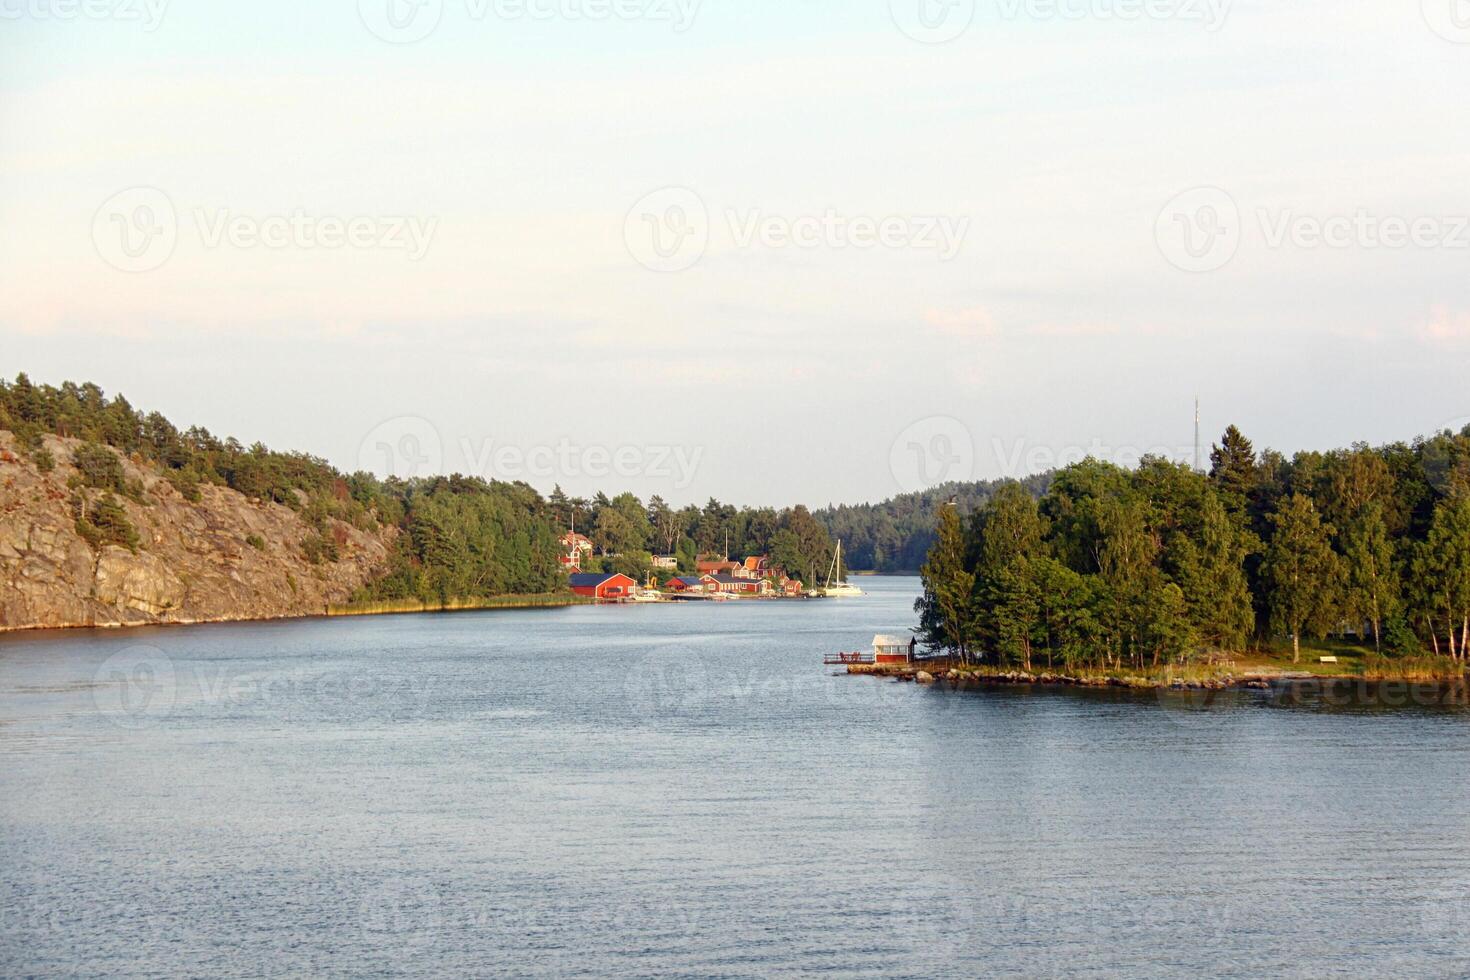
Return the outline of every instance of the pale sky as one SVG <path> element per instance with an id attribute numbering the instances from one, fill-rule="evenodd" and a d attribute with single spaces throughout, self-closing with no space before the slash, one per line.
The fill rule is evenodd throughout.
<path id="1" fill-rule="evenodd" d="M 38 381 L 93 380 L 181 423 L 322 455 L 344 469 L 468 470 L 581 493 L 627 489 L 672 500 L 771 504 L 875 501 L 939 478 L 1019 476 L 1089 450 L 1125 463 L 1150 448 L 1189 454 L 1196 394 L 1207 439 L 1234 421 L 1260 446 L 1289 451 L 1404 438 L 1470 420 L 1470 11 L 1461 0 L 1241 0 L 459 0 L 212 3 L 154 0 L 0 0 L 0 373 L 27 371 Z"/>

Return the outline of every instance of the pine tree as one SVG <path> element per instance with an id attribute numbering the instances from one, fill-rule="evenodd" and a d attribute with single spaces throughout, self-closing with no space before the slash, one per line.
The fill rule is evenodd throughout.
<path id="1" fill-rule="evenodd" d="M 1210 455 L 1211 463 L 1210 477 L 1223 496 L 1223 501 L 1232 515 L 1243 514 L 1256 481 L 1256 460 L 1253 445 L 1234 425 L 1230 425 L 1223 435 L 1220 445 L 1212 447 Z"/>

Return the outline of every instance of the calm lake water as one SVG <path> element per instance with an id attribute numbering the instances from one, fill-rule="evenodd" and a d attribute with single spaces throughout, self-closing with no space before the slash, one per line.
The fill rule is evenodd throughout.
<path id="1" fill-rule="evenodd" d="M 1042 689 L 961 692 L 828 674 L 819 657 L 910 626 L 916 579 L 865 579 L 866 598 L 802 603 L 701 603 L 43 634 L 0 639 L 0 974 L 607 975 L 749 976 L 799 972 L 941 975 L 1463 976 L 1470 972 L 1470 713 L 1406 689 L 1284 699 L 1251 693 L 1213 699 Z"/>

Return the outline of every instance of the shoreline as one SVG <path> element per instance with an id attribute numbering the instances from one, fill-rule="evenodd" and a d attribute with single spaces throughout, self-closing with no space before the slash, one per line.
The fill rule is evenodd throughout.
<path id="1" fill-rule="evenodd" d="M 1275 685 L 1329 682 L 1448 684 L 1463 683 L 1470 679 L 1470 668 L 1463 667 L 1443 672 L 1406 671 L 1401 673 L 1327 674 L 1270 667 L 1204 677 L 1193 677 L 1112 672 L 1070 674 L 1054 671 L 1032 672 L 956 666 L 944 661 L 934 663 L 896 666 L 864 664 L 848 665 L 848 675 L 882 677 L 925 685 L 946 682 L 954 686 L 1037 686 L 1103 688 L 1158 691 L 1163 690 L 1271 690 Z"/>
<path id="2" fill-rule="evenodd" d="M 225 615 L 190 618 L 50 624 L 0 625 L 0 640 L 6 636 L 47 632 L 98 630 L 119 631 L 151 627 L 176 627 L 218 624 L 266 623 L 319 619 L 430 614 L 499 610 L 553 609 L 580 606 L 597 606 L 674 604 L 692 601 L 757 602 L 807 600 L 806 596 L 741 596 L 715 600 L 707 595 L 676 598 L 667 596 L 655 602 L 640 603 L 623 600 L 602 600 L 571 594 L 518 594 L 476 599 L 461 599 L 440 603 L 415 600 L 387 600 L 352 603 L 329 603 L 319 612 L 301 612 L 276 615 Z"/>
<path id="3" fill-rule="evenodd" d="M 386 600 L 329 604 L 320 618 L 330 618 L 471 611 L 494 609 L 564 608 L 572 606 L 598 604 L 597 600 L 575 595 L 547 594 L 512 595 L 474 599 L 458 599 L 437 603 L 424 602 L 420 600 Z"/>
<path id="4" fill-rule="evenodd" d="M 330 603 L 318 612 L 304 612 L 275 615 L 225 615 L 190 618 L 55 624 L 0 625 L 0 640 L 6 636 L 47 632 L 96 630 L 119 631 L 151 627 L 178 627 L 221 624 L 264 623 L 355 617 L 429 614 L 493 610 L 518 610 L 538 608 L 561 608 L 599 603 L 593 600 L 574 595 L 548 595 L 503 596 L 483 599 L 452 600 L 446 603 L 425 603 L 415 600 L 399 600 L 363 603 Z"/>

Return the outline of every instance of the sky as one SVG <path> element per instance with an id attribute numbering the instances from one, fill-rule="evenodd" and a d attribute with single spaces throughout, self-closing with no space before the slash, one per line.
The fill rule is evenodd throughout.
<path id="1" fill-rule="evenodd" d="M 217 5 L 171 0 L 0 0 L 0 374 L 92 382 L 183 424 L 322 456 L 343 469 L 414 475 L 458 470 L 586 495 L 600 490 L 755 505 L 876 501 L 947 479 L 1021 477 L 1089 454 L 1128 465 L 1146 451 L 1191 459 L 1197 397 L 1206 444 L 1234 422 L 1258 445 L 1286 452 L 1397 440 L 1469 422 L 1470 304 L 1470 4 L 1463 0 L 582 0 L 338 0 Z"/>

